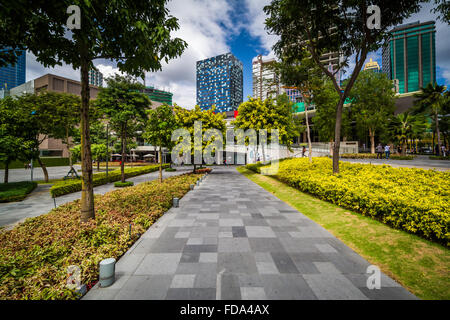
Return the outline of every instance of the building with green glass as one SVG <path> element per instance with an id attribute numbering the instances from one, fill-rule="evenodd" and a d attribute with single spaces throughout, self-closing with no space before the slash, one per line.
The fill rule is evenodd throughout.
<path id="1" fill-rule="evenodd" d="M 173 93 L 167 91 L 156 89 L 155 87 L 151 86 L 147 86 L 143 91 L 150 99 L 151 100 L 155 102 L 164 103 L 170 106 L 172 105 L 172 101 Z"/>
<path id="2" fill-rule="evenodd" d="M 390 36 L 383 46 L 382 61 L 382 69 L 388 76 L 391 80 L 396 80 L 396 86 L 400 94 L 417 91 L 429 83 L 434 83 L 436 79 L 435 36 L 435 21 L 430 21 L 422 23 L 416 22 L 407 24 L 396 27 L 390 31 Z"/>

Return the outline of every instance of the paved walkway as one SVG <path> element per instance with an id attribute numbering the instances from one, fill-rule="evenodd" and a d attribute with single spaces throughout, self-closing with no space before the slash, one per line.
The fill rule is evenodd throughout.
<path id="1" fill-rule="evenodd" d="M 55 207 L 54 201 L 49 192 L 51 185 L 39 185 L 26 199 L 20 202 L 0 203 L 0 226 L 11 226 L 26 219 L 26 218 L 38 216 L 47 213 Z M 76 200 L 81 198 L 81 191 L 57 197 L 55 200 L 57 206 Z M 159 172 L 153 172 L 148 174 L 142 175 L 127 179 L 127 181 L 132 181 L 136 184 L 157 179 L 159 176 Z M 99 186 L 94 188 L 94 194 L 103 194 L 114 189 L 114 183 L 110 183 L 105 185 Z M 191 167 L 177 168 L 177 171 L 173 172 L 167 172 L 163 171 L 163 178 L 164 178 L 192 171 Z"/>
<path id="2" fill-rule="evenodd" d="M 88 292 L 84 299 L 263 299 L 416 299 L 413 295 L 383 273 L 381 277 L 381 290 L 370 290 L 366 288 L 367 270 L 369 263 L 317 224 L 240 174 L 232 167 L 216 167 L 201 185 L 180 200 L 180 207 L 171 209 L 140 238 L 116 264 L 116 282 L 108 288 L 99 288 L 98 284 Z"/>
<path id="3" fill-rule="evenodd" d="M 439 171 L 450 171 L 450 161 L 446 160 L 430 160 L 428 156 L 418 155 L 412 160 L 396 160 L 388 159 L 390 160 L 382 159 L 346 159 L 342 158 L 339 160 L 348 162 L 369 164 L 369 163 L 377 165 L 386 164 L 390 165 L 393 167 L 407 167 L 412 168 L 433 169 Z"/>

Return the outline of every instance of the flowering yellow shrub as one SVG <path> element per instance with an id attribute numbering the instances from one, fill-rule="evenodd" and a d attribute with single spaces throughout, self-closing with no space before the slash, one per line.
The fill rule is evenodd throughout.
<path id="1" fill-rule="evenodd" d="M 378 165 L 356 164 L 345 162 L 340 162 L 340 174 L 332 175 L 332 161 L 327 158 L 314 158 L 311 165 L 306 157 L 281 161 L 277 177 L 280 180 L 302 191 L 315 195 L 320 198 L 375 218 L 396 228 L 420 235 L 426 238 L 443 242 L 448 246 L 450 242 L 449 224 L 450 220 L 450 173 L 412 168 L 395 168 L 385 165 Z"/>

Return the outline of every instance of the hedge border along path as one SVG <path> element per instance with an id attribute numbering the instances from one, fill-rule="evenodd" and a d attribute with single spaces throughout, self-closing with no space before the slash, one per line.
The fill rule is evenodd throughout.
<path id="1" fill-rule="evenodd" d="M 38 186 L 37 182 L 33 181 L 34 182 L 28 181 L 22 181 L 20 182 L 11 182 L 6 184 L 4 183 L 0 183 L 0 203 L 12 202 L 24 200 L 27 196 L 30 193 Z"/>
<path id="2" fill-rule="evenodd" d="M 58 182 L 50 188 L 50 193 L 52 197 L 58 197 L 67 194 L 80 191 L 82 190 L 82 182 L 81 178 L 76 180 L 67 180 Z M 106 177 L 106 173 L 97 173 L 93 175 L 93 186 L 95 187 L 109 183 L 121 180 L 121 173 L 120 169 L 108 172 L 108 177 Z M 153 165 L 149 166 L 132 168 L 125 168 L 125 177 L 126 179 L 140 175 L 149 173 L 154 172 L 159 170 L 159 165 Z M 169 167 L 169 164 L 163 164 L 163 169 Z"/>
<path id="3" fill-rule="evenodd" d="M 0 299 L 74 299 L 79 298 L 76 293 L 66 288 L 67 270 L 68 265 L 78 265 L 82 272 L 82 281 L 89 289 L 98 279 L 98 267 L 101 260 L 112 257 L 117 259 L 126 252 L 139 237 L 161 216 L 171 207 L 173 197 L 182 198 L 190 189 L 190 184 L 194 184 L 203 175 L 190 173 L 165 179 L 162 183 L 153 181 L 95 196 L 96 210 L 96 219 L 81 225 L 80 218 L 80 201 L 77 200 L 54 209 L 47 214 L 28 219 L 10 231 L 0 231 Z M 128 233 L 131 224 L 131 234 Z"/>
<path id="4" fill-rule="evenodd" d="M 377 159 L 377 154 L 365 153 L 349 153 L 347 154 L 342 154 L 341 153 L 340 158 L 353 159 Z M 407 155 L 403 156 L 401 155 L 391 154 L 389 157 L 390 160 L 414 160 L 415 156 L 411 155 Z M 385 154 L 383 151 L 382 155 L 382 159 L 385 159 Z"/>
<path id="5" fill-rule="evenodd" d="M 331 159 L 325 158 L 314 158 L 312 164 L 305 158 L 280 160 L 279 170 L 275 177 L 285 183 L 304 192 L 314 195 L 319 198 L 358 212 L 379 220 L 397 229 L 401 229 L 434 241 L 450 246 L 450 173 L 412 168 L 395 168 L 385 165 L 374 165 L 340 162 L 340 174 L 333 176 Z M 250 164 L 246 168 L 259 173 L 264 169 L 261 164 Z"/>

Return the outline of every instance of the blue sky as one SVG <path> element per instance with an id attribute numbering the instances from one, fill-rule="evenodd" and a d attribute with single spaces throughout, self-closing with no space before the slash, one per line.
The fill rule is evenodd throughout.
<path id="1" fill-rule="evenodd" d="M 264 22 L 266 17 L 262 8 L 271 1 L 267 0 L 171 0 L 168 5 L 171 14 L 179 19 L 180 29 L 173 34 L 183 39 L 188 43 L 188 47 L 181 57 L 171 61 L 159 72 L 146 74 L 146 83 L 172 92 L 174 102 L 186 108 L 192 108 L 196 102 L 196 90 L 195 67 L 196 61 L 204 59 L 231 51 L 238 58 L 244 63 L 244 100 L 252 93 L 252 59 L 259 54 L 273 57 L 272 47 L 276 40 L 276 36 L 266 34 Z M 437 79 L 439 84 L 450 85 L 450 26 L 436 20 L 436 43 Z M 59 66 L 55 68 L 45 68 L 37 62 L 33 54 L 27 54 L 27 81 L 34 79 L 46 73 L 53 73 L 77 80 L 81 79 L 78 71 L 67 65 Z M 428 3 L 423 6 L 421 11 L 403 22 L 413 22 L 419 20 L 423 22 L 436 19 L 436 15 L 430 12 L 434 3 Z M 106 77 L 118 72 L 116 64 L 110 61 L 98 60 L 93 62 Z M 369 54 L 368 59 L 373 58 L 381 65 L 381 50 Z M 350 70 L 354 64 L 350 60 Z"/>

